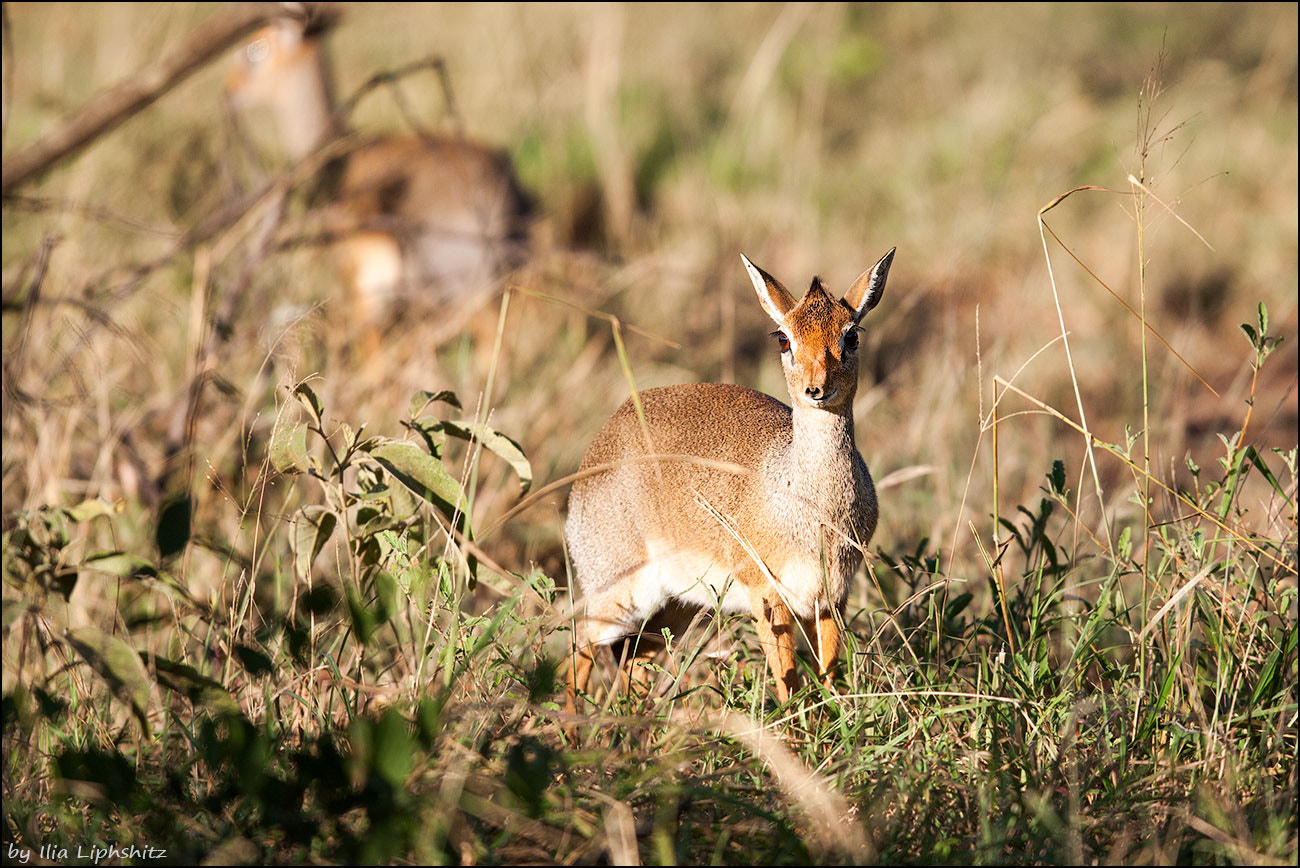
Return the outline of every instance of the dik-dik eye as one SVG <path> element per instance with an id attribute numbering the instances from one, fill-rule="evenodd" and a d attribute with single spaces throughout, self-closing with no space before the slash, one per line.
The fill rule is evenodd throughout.
<path id="1" fill-rule="evenodd" d="M 859 346 L 859 337 L 857 329 L 850 329 L 843 334 L 842 339 L 842 347 L 845 352 L 852 353 L 857 351 Z"/>
<path id="2" fill-rule="evenodd" d="M 784 353 L 790 350 L 790 342 L 787 336 L 783 331 L 778 330 L 771 333 L 774 338 L 775 336 L 779 348 L 782 353 Z"/>
<path id="3" fill-rule="evenodd" d="M 270 53 L 270 46 L 266 38 L 258 38 L 249 43 L 246 48 L 246 56 L 248 61 L 252 64 L 256 65 L 267 59 Z"/>

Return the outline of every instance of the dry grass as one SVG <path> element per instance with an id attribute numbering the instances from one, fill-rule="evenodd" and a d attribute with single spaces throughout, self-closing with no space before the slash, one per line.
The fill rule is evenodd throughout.
<path id="1" fill-rule="evenodd" d="M 352 117 L 362 130 L 403 130 L 411 116 L 506 146 L 540 205 L 532 261 L 460 329 L 440 328 L 440 312 L 416 310 L 391 330 L 378 358 L 354 360 L 335 312 L 338 296 L 295 173 L 244 152 L 222 114 L 216 64 L 4 203 L 5 800 L 5 843 L 108 840 L 118 823 L 142 840 L 195 815 L 191 855 L 249 859 L 568 861 L 637 856 L 646 861 L 850 861 L 868 851 L 887 861 L 1293 861 L 1296 709 L 1297 22 L 1295 5 L 365 4 L 330 38 L 343 96 L 379 72 L 442 56 L 454 87 L 455 115 L 429 72 L 368 92 Z M 515 468 L 452 440 L 442 462 L 471 497 L 478 556 L 500 566 L 472 591 L 450 516 L 429 506 L 366 554 L 330 543 L 306 573 L 292 544 L 304 504 L 347 508 L 369 452 L 327 480 L 277 472 L 276 421 L 304 418 L 287 388 L 307 380 L 325 407 L 332 448 L 344 441 L 338 423 L 397 438 L 417 390 L 457 392 L 464 412 L 435 404 L 434 416 L 482 419 L 519 442 L 541 489 L 573 472 L 587 442 L 629 390 L 692 380 L 730 380 L 782 395 L 781 376 L 738 258 L 741 251 L 792 287 L 817 273 L 840 289 L 891 246 L 899 248 L 885 300 L 865 323 L 858 445 L 883 487 L 876 553 L 852 602 L 847 695 L 835 701 L 808 692 L 778 716 L 787 748 L 747 735 L 733 714 L 771 723 L 747 631 L 729 622 L 709 626 L 725 665 L 710 666 L 682 641 L 657 704 L 609 705 L 574 743 L 561 732 L 549 690 L 564 643 L 563 484 L 497 524 L 520 499 Z M 4 143 L 6 155 L 188 33 L 210 5 L 7 4 Z M 236 720 L 166 680 L 146 657 L 152 699 L 105 702 L 112 646 L 64 641 L 62 628 L 93 628 L 203 674 L 240 705 Z M 270 810 L 288 787 L 325 826 L 314 840 Z M 39 597 L 16 565 L 15 529 L 39 527 L 30 556 L 46 558 Z M 1263 303 L 1279 345 L 1262 364 L 1241 331 Z M 160 574 L 88 568 L 106 550 L 147 560 Z M 806 812 L 848 800 L 850 828 L 823 830 Z M 36 512 L 97 498 L 115 506 L 95 519 Z M 384 609 L 370 641 L 362 611 L 393 594 L 404 604 Z M 169 552 L 178 502 L 189 508 L 190 535 Z M 288 196 L 241 199 L 272 177 L 288 182 Z M 255 786 L 237 757 L 252 744 L 263 766 Z M 308 450 L 329 470 L 324 436 L 305 434 Z M 240 805 L 228 823 L 206 807 L 223 798 Z M 58 788 L 68 796 L 46 815 L 31 808 Z M 197 238 L 192 232 L 224 209 L 232 218 Z M 318 585 L 337 589 L 333 608 L 310 596 Z M 66 601 L 56 578 L 77 580 Z"/>

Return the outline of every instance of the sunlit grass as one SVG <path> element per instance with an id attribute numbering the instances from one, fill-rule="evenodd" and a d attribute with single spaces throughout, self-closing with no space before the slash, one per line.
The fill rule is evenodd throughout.
<path id="1" fill-rule="evenodd" d="M 533 260 L 460 336 L 433 347 L 423 338 L 438 312 L 414 311 L 365 365 L 348 355 L 302 189 L 306 178 L 249 158 L 221 122 L 214 66 L 4 206 L 4 846 L 161 847 L 172 861 L 813 863 L 1020 862 L 1291 863 L 1297 858 L 1296 307 L 1296 7 L 1180 6 L 579 6 L 466 4 L 353 9 L 332 41 L 343 95 L 381 71 L 442 54 L 466 129 L 510 148 L 542 207 Z M 649 695 L 597 688 L 579 721 L 560 711 L 571 606 L 561 534 L 566 476 L 630 386 L 725 378 L 784 395 L 738 255 L 842 289 L 876 249 L 899 247 L 889 290 L 865 336 L 858 444 L 881 486 L 882 524 L 847 611 L 848 645 L 836 693 L 812 684 L 778 707 L 747 618 L 703 619 L 671 645 Z M 208 6 L 8 6 L 6 154 L 191 29 Z M 402 128 L 396 99 L 376 89 L 354 116 L 364 128 Z M 433 83 L 414 76 L 398 86 L 432 124 L 450 123 Z M 202 238 L 184 234 L 233 201 L 246 208 Z M 239 198 L 278 176 L 289 197 Z M 631 211 L 607 199 L 620 185 L 634 193 Z"/>

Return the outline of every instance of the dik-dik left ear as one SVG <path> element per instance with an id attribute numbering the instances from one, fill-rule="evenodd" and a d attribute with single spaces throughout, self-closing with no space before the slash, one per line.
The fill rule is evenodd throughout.
<path id="1" fill-rule="evenodd" d="M 854 322 L 858 322 L 879 303 L 883 293 L 896 248 L 891 248 L 874 267 L 862 273 L 854 282 L 842 300 L 852 309 Z"/>
<path id="2" fill-rule="evenodd" d="M 794 298 L 777 280 L 755 265 L 742 253 L 741 257 L 748 272 L 761 304 L 770 317 L 779 325 L 783 324 L 786 314 L 797 305 Z"/>

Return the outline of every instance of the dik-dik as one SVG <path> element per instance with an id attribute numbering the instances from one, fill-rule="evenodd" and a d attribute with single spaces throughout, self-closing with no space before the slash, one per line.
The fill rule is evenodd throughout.
<path id="1" fill-rule="evenodd" d="M 363 332 L 367 353 L 378 348 L 379 336 L 396 300 L 418 298 L 449 316 L 468 313 L 491 297 L 499 278 L 525 259 L 531 202 L 516 180 L 511 162 L 503 152 L 458 136 L 427 134 L 368 139 L 325 167 L 318 199 L 323 198 L 323 225 L 333 238 L 337 269 L 349 295 L 349 323 Z M 244 115 L 259 111 L 272 116 L 281 150 L 298 162 L 348 132 L 335 103 L 330 65 L 321 39 L 335 25 L 338 14 L 322 7 L 295 16 L 285 16 L 258 33 L 243 48 L 226 85 L 231 104 Z"/>
<path id="2" fill-rule="evenodd" d="M 586 690 L 596 648 L 639 634 L 649 618 L 664 609 L 752 611 L 779 701 L 786 702 L 798 686 L 795 655 L 796 633 L 804 633 L 813 647 L 818 675 L 828 684 L 840 647 L 839 626 L 850 585 L 877 524 L 879 509 L 871 476 L 855 444 L 852 407 L 858 381 L 859 321 L 880 301 L 895 250 L 855 280 L 841 301 L 830 295 L 817 277 L 799 302 L 776 280 L 742 256 L 762 307 L 778 327 L 774 334 L 789 391 L 791 407 L 753 389 L 721 384 L 690 384 L 648 390 L 619 407 L 589 447 L 570 495 L 565 537 L 581 591 L 568 703 L 574 709 L 576 693 Z"/>

